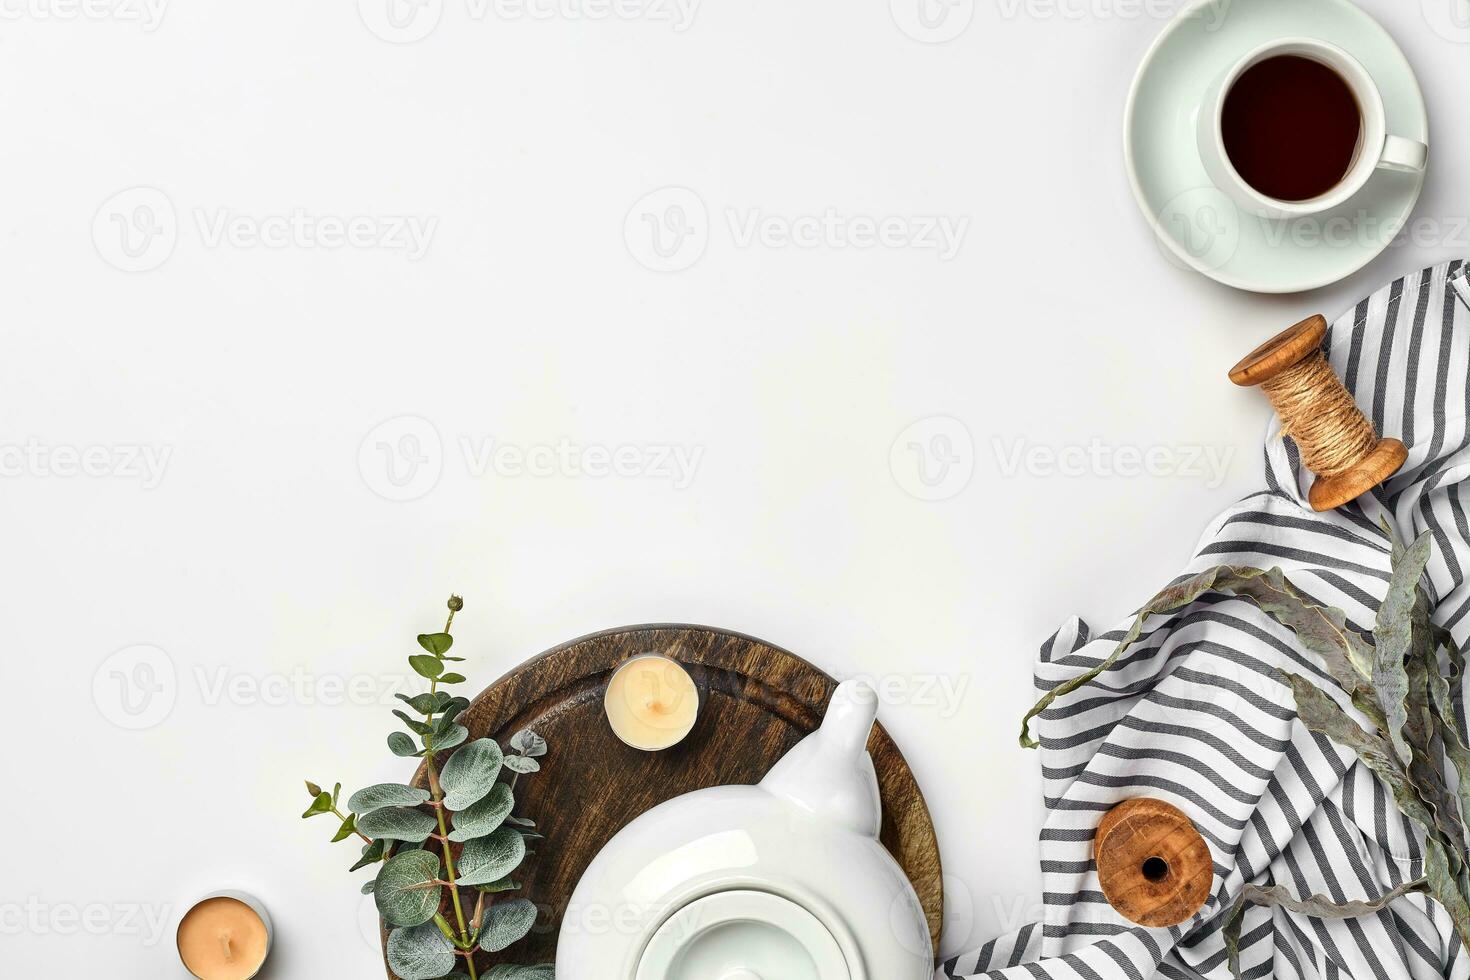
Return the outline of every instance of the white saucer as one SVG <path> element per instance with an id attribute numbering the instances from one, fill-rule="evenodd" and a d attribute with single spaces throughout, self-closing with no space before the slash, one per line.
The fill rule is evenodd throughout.
<path id="1" fill-rule="evenodd" d="M 1315 37 L 1343 47 L 1365 65 L 1382 90 L 1390 133 L 1429 144 L 1425 102 L 1413 71 L 1399 47 L 1374 19 L 1347 0 L 1196 0 L 1184 8 L 1151 47 L 1134 79 L 1125 116 L 1125 158 L 1134 195 L 1168 256 L 1227 285 L 1256 292 L 1283 293 L 1303 291 L 1338 281 L 1363 267 L 1386 248 L 1410 218 L 1425 176 L 1378 170 L 1359 194 L 1334 211 L 1291 221 L 1273 221 L 1244 212 L 1208 179 L 1196 147 L 1196 117 L 1209 84 L 1251 49 L 1273 39 L 1291 36 Z"/>

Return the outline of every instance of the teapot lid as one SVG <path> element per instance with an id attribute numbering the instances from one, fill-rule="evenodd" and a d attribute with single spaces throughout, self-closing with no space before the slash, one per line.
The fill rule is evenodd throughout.
<path id="1" fill-rule="evenodd" d="M 713 894 L 682 907 L 655 932 L 639 961 L 635 980 L 862 980 L 861 973 L 853 974 L 835 938 L 809 910 L 783 897 L 763 892 L 740 890 Z"/>

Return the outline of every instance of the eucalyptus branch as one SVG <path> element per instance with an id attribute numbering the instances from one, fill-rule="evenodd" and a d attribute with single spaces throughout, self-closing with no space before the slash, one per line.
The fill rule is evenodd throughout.
<path id="1" fill-rule="evenodd" d="M 468 948 L 470 941 L 457 881 L 457 875 L 452 854 L 452 848 L 448 840 L 448 830 L 444 814 L 444 810 L 441 808 L 436 811 L 440 834 L 444 840 L 443 851 L 447 882 L 456 917 L 460 940 L 463 944 L 462 948 Z M 476 969 L 472 956 L 467 963 L 471 980 L 476 980 Z"/>
<path id="2" fill-rule="evenodd" d="M 547 754 L 546 741 L 530 731 L 516 732 L 507 748 L 486 737 L 470 741 L 468 730 L 457 720 L 471 703 L 443 689 L 467 680 L 449 667 L 465 658 L 450 655 L 454 615 L 463 609 L 463 599 L 451 595 L 443 632 L 417 636 L 422 652 L 409 657 L 409 666 L 429 683 L 427 693 L 395 695 L 418 714 L 418 719 L 399 709 L 393 712 L 408 730 L 390 733 L 387 745 L 398 758 L 422 758 L 427 787 L 385 782 L 361 789 L 339 807 L 340 783 L 329 794 L 313 783 L 306 783 L 313 802 L 304 817 L 333 813 L 341 822 L 335 841 L 356 836 L 363 841 L 362 855 L 351 871 L 384 862 L 362 891 L 371 893 L 388 929 L 386 952 L 390 969 L 405 980 L 426 980 L 456 976 L 480 980 L 477 953 L 498 954 L 529 934 L 538 916 L 535 904 L 524 898 L 496 901 L 496 894 L 512 889 L 510 877 L 529 854 L 525 844 L 535 823 L 513 815 L 518 777 L 540 770 L 536 758 Z M 542 976 L 549 965 L 517 966 L 496 962 L 495 977 Z M 479 891 L 469 918 L 463 888 Z M 446 888 L 454 916 L 443 910 Z M 513 771 L 508 782 L 500 778 L 505 769 Z M 436 756 L 454 749 L 442 762 Z"/>
<path id="3" fill-rule="evenodd" d="M 442 852 L 448 887 L 458 928 L 458 938 L 451 937 L 461 949 L 469 949 L 470 939 L 457 882 L 457 876 L 443 802 L 445 796 L 435 764 L 433 736 L 431 732 L 423 737 L 425 749 L 425 762 L 430 785 L 431 802 L 437 804 L 434 808 L 439 833 L 437 837 L 442 842 Z M 462 600 L 453 595 L 449 602 L 449 614 L 444 632 L 447 636 L 455 614 L 462 606 Z M 477 980 L 476 967 L 472 953 L 466 960 L 470 980 Z M 430 678 L 430 695 L 438 694 L 438 676 Z M 434 724 L 434 711 L 426 715 L 426 723 L 432 731 Z"/>

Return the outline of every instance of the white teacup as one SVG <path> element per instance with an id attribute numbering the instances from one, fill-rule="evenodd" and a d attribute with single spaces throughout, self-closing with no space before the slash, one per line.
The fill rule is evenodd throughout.
<path id="1" fill-rule="evenodd" d="M 1197 140 L 1201 159 L 1213 183 L 1249 212 L 1267 218 L 1288 219 L 1324 212 L 1342 205 L 1359 192 L 1378 168 L 1414 173 L 1425 169 L 1428 149 L 1422 142 L 1388 134 L 1382 95 L 1370 72 L 1355 58 L 1337 46 L 1314 38 L 1296 37 L 1276 40 L 1258 47 L 1239 60 L 1210 87 L 1202 103 L 1198 119 Z M 1231 162 L 1225 145 L 1222 124 L 1226 98 L 1237 81 L 1249 69 L 1266 60 L 1284 55 L 1311 59 L 1335 71 L 1350 88 L 1359 107 L 1361 119 L 1359 140 L 1352 163 L 1343 177 L 1330 191 L 1306 200 L 1285 201 L 1262 194 L 1244 180 Z"/>

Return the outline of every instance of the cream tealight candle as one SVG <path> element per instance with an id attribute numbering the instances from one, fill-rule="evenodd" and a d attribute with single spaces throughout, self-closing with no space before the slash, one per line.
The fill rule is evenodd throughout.
<path id="1" fill-rule="evenodd" d="M 617 669 L 610 680 L 604 698 L 604 706 L 610 724 L 617 737 L 630 746 L 645 751 L 658 751 L 671 747 L 685 738 L 693 728 L 699 712 L 698 690 L 688 672 L 675 660 L 656 654 L 645 654 L 629 660 Z"/>
<path id="2" fill-rule="evenodd" d="M 269 917 L 264 908 L 250 896 L 233 892 L 225 892 L 207 897 L 190 909 L 180 922 L 177 933 L 178 952 L 186 969 L 199 980 L 250 980 L 259 973 L 270 950 L 272 933 Z"/>

